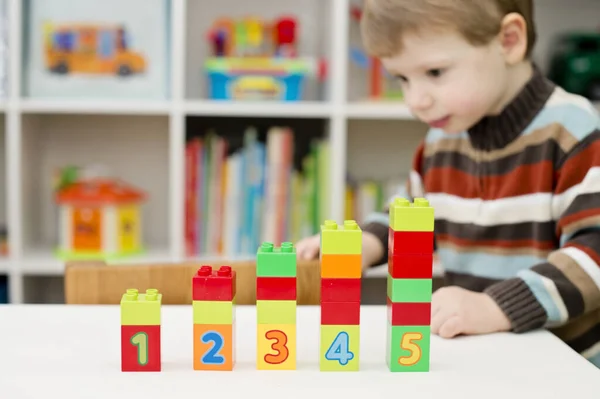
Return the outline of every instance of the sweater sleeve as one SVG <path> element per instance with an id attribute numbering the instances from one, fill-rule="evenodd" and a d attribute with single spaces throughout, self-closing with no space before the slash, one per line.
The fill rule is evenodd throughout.
<path id="1" fill-rule="evenodd" d="M 511 321 L 514 332 L 523 332 L 538 328 L 558 327 L 600 307 L 600 129 L 588 135 L 566 154 L 562 163 L 557 169 L 557 181 L 552 203 L 557 237 L 561 246 L 547 257 L 547 261 L 522 271 L 516 277 L 491 285 L 485 292 L 495 300 Z"/>
<path id="2" fill-rule="evenodd" d="M 397 195 L 395 193 L 387 202 L 383 210 L 371 214 L 366 217 L 361 229 L 365 232 L 369 232 L 375 235 L 380 241 L 383 246 L 384 250 L 382 257 L 371 266 L 378 266 L 387 263 L 388 259 L 389 212 L 389 206 Z M 407 194 L 410 200 L 416 197 L 424 197 L 422 170 L 424 151 L 424 141 L 422 141 L 417 148 L 413 159 L 410 173 L 406 185 Z"/>

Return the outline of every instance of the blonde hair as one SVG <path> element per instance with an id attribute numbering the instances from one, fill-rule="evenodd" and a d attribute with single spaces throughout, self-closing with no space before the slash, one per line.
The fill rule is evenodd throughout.
<path id="1" fill-rule="evenodd" d="M 527 25 L 527 38 L 528 42 L 527 57 L 529 57 L 536 41 L 536 35 L 533 18 L 533 7 L 532 0 L 365 0 L 363 14 L 361 20 L 361 28 L 363 43 L 370 54 L 377 57 L 388 57 L 396 55 L 402 48 L 402 35 L 406 33 L 413 33 L 420 32 L 426 29 L 453 29 L 463 36 L 467 41 L 476 46 L 488 44 L 500 31 L 502 19 L 509 13 L 518 13 L 522 15 Z"/>

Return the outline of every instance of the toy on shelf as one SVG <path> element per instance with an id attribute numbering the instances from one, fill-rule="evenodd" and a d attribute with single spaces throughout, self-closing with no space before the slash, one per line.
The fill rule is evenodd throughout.
<path id="1" fill-rule="evenodd" d="M 291 370 L 296 369 L 296 318 L 297 304 L 296 287 L 297 269 L 295 248 L 291 242 L 283 242 L 280 247 L 275 247 L 272 243 L 264 242 L 258 250 L 256 262 L 257 314 L 257 370 Z"/>
<path id="2" fill-rule="evenodd" d="M 120 303 L 121 323 L 121 368 L 123 372 L 135 371 L 139 372 L 148 371 L 161 372 L 161 315 L 162 295 L 155 289 L 147 289 L 144 295 L 136 289 L 129 289 L 123 295 Z"/>
<path id="3" fill-rule="evenodd" d="M 325 74 L 324 61 L 298 56 L 297 35 L 297 21 L 292 17 L 282 17 L 270 23 L 261 19 L 248 17 L 238 21 L 226 18 L 218 19 L 211 28 L 207 36 L 210 43 L 211 53 L 205 63 L 205 70 L 208 80 L 208 95 L 211 100 L 264 100 L 297 101 L 303 98 L 303 89 L 307 77 L 316 75 L 322 82 Z"/>
<path id="4" fill-rule="evenodd" d="M 235 365 L 235 307 L 236 285 L 236 272 L 229 266 L 222 266 L 217 270 L 213 270 L 212 266 L 203 265 L 192 278 L 193 345 L 193 370 L 232 371 Z"/>
<path id="5" fill-rule="evenodd" d="M 430 357 L 430 332 L 433 265 L 434 211 L 427 200 L 417 197 L 412 204 L 406 199 L 396 198 L 390 208 L 388 272 L 387 291 L 387 337 L 386 362 L 391 372 L 418 371 L 429 371 Z"/>
<path id="6" fill-rule="evenodd" d="M 354 220 L 346 220 L 342 226 L 338 226 L 336 222 L 327 220 L 321 227 L 321 299 L 320 354 L 320 371 L 359 371 L 360 329 L 361 282 L 362 268 L 362 231 Z"/>
<path id="7" fill-rule="evenodd" d="M 68 179 L 62 179 L 56 191 L 56 201 L 59 206 L 59 221 L 60 245 L 56 254 L 63 259 L 97 259 L 110 260 L 142 253 L 140 204 L 146 199 L 146 194 L 138 189 L 119 180 L 107 178 L 78 178 L 74 174 Z"/>

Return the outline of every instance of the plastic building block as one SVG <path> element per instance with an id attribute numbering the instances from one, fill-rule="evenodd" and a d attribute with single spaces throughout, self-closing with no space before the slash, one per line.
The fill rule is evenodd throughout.
<path id="1" fill-rule="evenodd" d="M 391 228 L 389 228 L 388 243 L 389 251 L 394 253 L 395 255 L 408 254 L 432 254 L 434 247 L 434 231 L 395 231 Z"/>
<path id="2" fill-rule="evenodd" d="M 320 361 L 320 370 L 355 371 L 359 370 L 359 353 L 360 343 L 359 339 L 360 325 L 362 261 L 362 231 L 354 220 L 346 220 L 341 227 L 334 221 L 326 220 L 321 227 L 321 233 L 320 237 L 321 249 L 320 261 L 321 265 L 321 293 L 320 308 L 321 312 Z"/>
<path id="3" fill-rule="evenodd" d="M 137 289 L 129 289 L 123 295 L 120 303 L 121 309 L 121 325 L 160 325 L 162 295 L 155 289 L 148 289 L 145 294 L 141 294 Z"/>
<path id="4" fill-rule="evenodd" d="M 192 299 L 195 301 L 233 301 L 236 294 L 236 284 L 235 271 L 229 266 L 221 266 L 218 271 L 213 269 L 212 266 L 204 265 L 197 272 L 193 277 L 192 284 Z"/>
<path id="5" fill-rule="evenodd" d="M 427 326 L 431 324 L 431 302 L 417 302 L 413 303 L 409 302 L 393 302 L 387 297 L 387 310 L 388 322 L 395 326 Z"/>
<path id="6" fill-rule="evenodd" d="M 231 301 L 193 301 L 192 305 L 193 311 L 193 324 L 233 324 L 235 317 L 234 308 L 235 304 Z"/>
<path id="7" fill-rule="evenodd" d="M 416 198 L 412 204 L 407 199 L 397 198 L 390 207 L 390 227 L 395 231 L 423 231 L 427 232 L 434 231 L 434 210 L 426 199 L 422 198 Z"/>
<path id="8" fill-rule="evenodd" d="M 256 300 L 297 300 L 297 281 L 295 277 L 257 277 L 257 283 Z"/>
<path id="9" fill-rule="evenodd" d="M 162 295 L 155 289 L 148 289 L 143 295 L 136 289 L 129 289 L 123 295 L 120 303 L 121 313 L 121 370 L 125 372 L 136 371 L 140 372 L 147 371 L 161 371 L 161 311 Z"/>
<path id="10" fill-rule="evenodd" d="M 290 370 L 296 368 L 296 313 L 297 309 L 296 292 L 297 255 L 294 246 L 289 242 L 283 242 L 279 248 L 275 247 L 272 243 L 266 242 L 261 245 L 257 253 L 257 300 L 256 304 L 257 316 L 257 370 Z"/>
<path id="11" fill-rule="evenodd" d="M 292 370 L 296 369 L 296 325 L 276 324 L 258 324 L 257 333 L 257 357 L 256 362 L 258 370 Z"/>
<path id="12" fill-rule="evenodd" d="M 232 371 L 235 362 L 234 353 L 234 324 L 194 324 L 193 334 L 194 344 L 193 348 L 194 354 L 193 366 L 194 370 L 203 370 Z"/>
<path id="13" fill-rule="evenodd" d="M 257 318 L 257 324 L 286 324 L 291 325 L 296 324 L 296 316 L 297 302 L 294 300 L 257 300 L 256 304 Z"/>
<path id="14" fill-rule="evenodd" d="M 321 371 L 359 371 L 360 325 L 321 325 L 320 330 L 320 355 L 319 362 Z"/>
<path id="15" fill-rule="evenodd" d="M 362 254 L 321 254 L 321 278 L 347 278 L 354 279 L 361 278 L 362 274 Z"/>
<path id="16" fill-rule="evenodd" d="M 388 275 L 387 282 L 387 295 L 391 300 L 393 302 L 431 302 L 432 294 L 432 279 L 394 279 Z"/>
<path id="17" fill-rule="evenodd" d="M 420 372 L 427 372 L 430 368 L 430 326 L 394 326 L 387 322 L 386 363 L 390 371 L 395 372 L 407 372 L 411 371 Z"/>
<path id="18" fill-rule="evenodd" d="M 343 226 L 339 226 L 335 221 L 326 220 L 321 227 L 321 254 L 342 254 L 346 255 L 357 254 L 362 254 L 362 231 L 356 222 L 352 220 L 345 220 Z"/>
<path id="19" fill-rule="evenodd" d="M 394 254 L 388 256 L 388 275 L 395 279 L 432 279 L 433 275 L 433 252 L 427 255 L 423 254 L 410 255 L 412 254 L 402 254 L 398 255 Z"/>
<path id="20" fill-rule="evenodd" d="M 387 308 L 386 353 L 386 362 L 390 371 L 394 372 L 413 371 L 429 371 L 431 310 L 434 236 L 434 210 L 426 199 L 418 198 L 411 204 L 407 199 L 396 199 L 390 208 L 390 217 L 388 243 Z"/>
<path id="21" fill-rule="evenodd" d="M 321 325 L 360 325 L 360 302 L 321 302 Z"/>
<path id="22" fill-rule="evenodd" d="M 271 243 L 265 241 L 258 250 L 256 264 L 256 273 L 257 277 L 296 277 L 297 273 L 296 262 L 296 252 L 292 242 L 283 242 L 280 247 L 276 247 Z"/>
<path id="23" fill-rule="evenodd" d="M 361 278 L 321 278 L 321 303 L 326 302 L 361 302 Z"/>
<path id="24" fill-rule="evenodd" d="M 236 274 L 229 266 L 222 266 L 216 271 L 210 266 L 202 266 L 192 278 L 193 299 L 192 304 L 193 336 L 193 370 L 232 371 L 235 365 L 235 324 Z"/>

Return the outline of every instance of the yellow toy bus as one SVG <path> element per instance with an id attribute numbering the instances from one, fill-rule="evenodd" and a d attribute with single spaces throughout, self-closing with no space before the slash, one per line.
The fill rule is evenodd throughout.
<path id="1" fill-rule="evenodd" d="M 63 75 L 73 73 L 126 76 L 143 73 L 146 68 L 146 61 L 143 55 L 130 49 L 128 33 L 124 27 L 120 25 L 64 24 L 56 25 L 47 22 L 44 26 L 44 40 L 45 66 L 50 72 Z"/>

